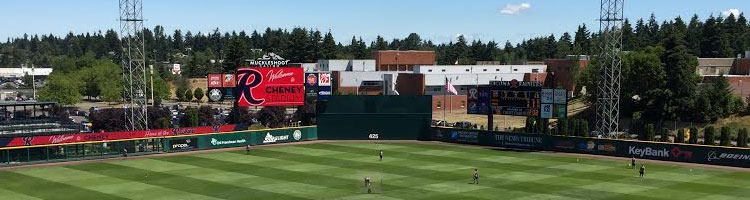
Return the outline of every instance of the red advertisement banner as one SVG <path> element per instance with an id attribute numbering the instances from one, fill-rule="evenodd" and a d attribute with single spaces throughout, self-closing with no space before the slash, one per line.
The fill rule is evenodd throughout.
<path id="1" fill-rule="evenodd" d="M 86 142 L 118 140 L 130 139 L 163 137 L 169 136 L 188 135 L 234 131 L 236 125 L 224 125 L 220 126 L 188 127 L 185 128 L 148 130 L 140 131 L 127 131 L 113 132 L 91 133 L 67 134 L 62 135 L 40 136 L 19 137 L 11 138 L 4 138 L 0 139 L 0 147 L 7 147 L 30 146 L 41 145 L 60 144 Z"/>
<path id="2" fill-rule="evenodd" d="M 305 81 L 303 68 L 299 67 L 279 67 L 275 68 L 241 68 L 237 70 L 238 106 L 291 106 L 304 105 L 304 96 L 305 92 L 304 83 Z"/>
<path id="3" fill-rule="evenodd" d="M 207 79 L 208 87 L 211 88 L 217 88 L 222 87 L 222 74 L 208 74 Z"/>
<path id="4" fill-rule="evenodd" d="M 223 87 L 227 87 L 232 88 L 236 86 L 235 75 L 233 74 L 223 74 Z"/>

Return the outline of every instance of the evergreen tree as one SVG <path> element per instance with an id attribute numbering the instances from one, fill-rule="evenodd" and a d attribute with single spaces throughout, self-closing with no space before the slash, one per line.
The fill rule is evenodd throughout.
<path id="1" fill-rule="evenodd" d="M 637 47 L 636 40 L 637 39 L 635 34 L 633 28 L 628 19 L 623 20 L 622 29 L 622 40 L 623 50 L 626 51 L 630 51 L 637 50 L 636 47 Z"/>
<path id="2" fill-rule="evenodd" d="M 741 128 L 738 132 L 737 142 L 737 146 L 740 147 L 748 147 L 747 143 L 748 133 L 748 129 L 746 128 Z"/>
<path id="3" fill-rule="evenodd" d="M 579 26 L 576 32 L 574 37 L 575 39 L 573 45 L 574 46 L 573 50 L 574 54 L 579 55 L 589 55 L 593 52 L 591 52 L 592 45 L 590 39 L 590 33 L 587 29 L 585 24 Z"/>
<path id="4" fill-rule="evenodd" d="M 685 135 L 684 129 L 679 129 L 677 135 L 677 136 L 674 142 L 677 143 L 684 143 Z"/>
<path id="5" fill-rule="evenodd" d="M 338 58 L 336 56 L 338 52 L 337 47 L 337 46 L 332 35 L 329 31 L 325 36 L 321 45 L 321 49 L 322 59 L 334 59 Z"/>
<path id="6" fill-rule="evenodd" d="M 692 144 L 696 144 L 698 143 L 698 139 L 699 133 L 698 128 L 694 127 L 691 127 L 690 130 L 690 137 L 688 141 L 688 143 Z"/>
<path id="7" fill-rule="evenodd" d="M 685 45 L 684 35 L 679 32 L 673 32 L 663 43 L 665 51 L 661 59 L 665 66 L 665 72 L 670 75 L 666 77 L 666 88 L 669 92 L 669 102 L 666 109 L 671 112 L 671 119 L 688 118 L 684 116 L 691 116 L 691 110 L 697 85 L 698 78 L 696 74 L 697 61 L 696 57 L 692 56 Z"/>
<path id="8" fill-rule="evenodd" d="M 725 127 L 727 126 L 723 127 L 722 127 L 720 131 L 720 145 L 723 146 L 731 146 L 730 135 L 731 134 L 730 131 L 729 127 Z"/>
<path id="9" fill-rule="evenodd" d="M 248 50 L 247 45 L 244 40 L 237 37 L 231 39 L 229 44 L 227 48 L 226 55 L 222 72 L 227 73 L 231 73 L 235 71 L 239 67 L 245 65 L 245 59 L 248 59 L 247 54 L 248 56 Z"/>
<path id="10" fill-rule="evenodd" d="M 686 34 L 686 38 L 687 46 L 689 49 L 691 54 L 695 56 L 701 56 L 701 43 L 703 30 L 703 23 L 699 20 L 697 15 L 693 15 L 687 27 Z"/>
<path id="11" fill-rule="evenodd" d="M 638 50 L 654 44 L 649 42 L 649 30 L 642 19 L 639 19 L 636 23 L 635 34 L 635 38 L 636 38 L 634 43 L 635 47 L 631 49 Z"/>
<path id="12" fill-rule="evenodd" d="M 713 126 L 709 126 L 704 129 L 704 140 L 703 144 L 706 145 L 714 145 L 715 130 Z"/>
<path id="13" fill-rule="evenodd" d="M 388 48 L 388 42 L 383 39 L 379 34 L 374 42 L 373 40 L 373 44 L 371 44 L 371 49 L 372 47 L 373 51 L 383 50 L 387 50 Z"/>

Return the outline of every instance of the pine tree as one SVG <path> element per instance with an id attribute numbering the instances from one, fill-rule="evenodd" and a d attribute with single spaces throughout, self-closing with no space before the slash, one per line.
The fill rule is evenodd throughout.
<path id="1" fill-rule="evenodd" d="M 686 38 L 687 46 L 689 49 L 692 55 L 696 56 L 700 56 L 701 54 L 701 43 L 703 28 L 703 23 L 699 20 L 697 15 L 694 15 L 691 19 L 688 26 L 687 27 L 686 34 Z"/>
<path id="2" fill-rule="evenodd" d="M 575 39 L 573 44 L 574 44 L 573 52 L 577 55 L 588 55 L 593 52 L 591 52 L 591 48 L 590 33 L 587 29 L 585 24 L 579 26 L 576 32 L 574 37 Z"/>
<path id="3" fill-rule="evenodd" d="M 737 144 L 738 147 L 746 147 L 748 146 L 747 144 L 748 130 L 747 128 L 743 128 L 738 131 Z"/>
<path id="4" fill-rule="evenodd" d="M 338 52 L 337 48 L 338 48 L 330 31 L 324 36 L 323 41 L 321 47 L 322 58 L 325 59 L 334 59 L 338 58 L 336 56 Z"/>
<path id="5" fill-rule="evenodd" d="M 690 137 L 688 141 L 688 143 L 693 144 L 697 144 L 698 142 L 699 131 L 698 128 L 694 127 L 691 127 L 690 130 Z"/>
<path id="6" fill-rule="evenodd" d="M 713 126 L 709 126 L 704 129 L 704 140 L 703 144 L 706 145 L 714 145 L 715 130 Z"/>
<path id="7" fill-rule="evenodd" d="M 696 57 L 691 55 L 685 45 L 684 35 L 679 32 L 673 32 L 663 43 L 664 49 L 666 50 L 661 59 L 665 65 L 666 73 L 670 75 L 666 77 L 666 89 L 671 93 L 671 97 L 666 109 L 671 111 L 671 118 L 676 119 L 680 117 L 687 118 L 686 116 L 691 116 L 691 108 L 693 104 L 694 96 L 697 86 L 698 78 L 695 73 L 697 65 L 697 61 Z"/>

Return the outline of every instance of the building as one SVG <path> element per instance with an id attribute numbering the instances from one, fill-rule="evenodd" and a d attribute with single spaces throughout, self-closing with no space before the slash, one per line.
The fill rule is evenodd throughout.
<path id="1" fill-rule="evenodd" d="M 698 58 L 698 66 L 696 69 L 696 73 L 702 76 L 722 75 L 728 75 L 734 63 L 735 58 Z"/>
<path id="2" fill-rule="evenodd" d="M 538 75 L 545 71 L 548 66 L 542 65 L 430 65 L 428 66 L 417 66 L 412 73 L 417 74 L 424 74 L 424 95 L 442 95 L 446 93 L 445 87 L 446 81 L 450 81 L 460 95 L 465 95 L 469 88 L 478 85 L 488 85 L 490 81 L 497 81 L 524 80 L 528 81 L 526 74 L 531 76 L 527 76 L 535 80 L 540 80 Z"/>
<path id="3" fill-rule="evenodd" d="M 51 73 L 53 69 L 51 68 L 35 68 L 23 67 L 19 68 L 0 68 L 0 77 L 5 78 L 21 78 L 25 76 L 26 75 L 43 76 L 47 76 Z"/>
<path id="4" fill-rule="evenodd" d="M 582 55 L 578 56 L 569 56 L 565 59 L 548 59 L 543 62 L 547 67 L 546 72 L 554 77 L 552 80 L 555 86 L 559 86 L 569 91 L 569 96 L 572 96 L 577 93 L 575 92 L 580 90 L 576 84 L 576 75 L 584 70 L 588 65 L 590 61 L 586 55 Z"/>
<path id="5" fill-rule="evenodd" d="M 388 50 L 386 51 L 375 51 L 372 56 L 375 61 L 377 71 L 413 71 L 415 66 L 424 65 L 435 65 L 436 56 L 434 51 L 417 51 L 413 50 L 405 51 Z"/>
<path id="6" fill-rule="evenodd" d="M 743 99 L 746 103 L 750 102 L 750 75 L 707 75 L 701 77 L 703 78 L 702 83 L 706 84 L 706 83 L 710 84 L 713 83 L 722 77 L 726 79 L 734 95 Z"/>
<path id="7" fill-rule="evenodd" d="M 318 71 L 359 71 L 363 72 L 370 71 L 376 71 L 376 60 L 318 60 Z"/>

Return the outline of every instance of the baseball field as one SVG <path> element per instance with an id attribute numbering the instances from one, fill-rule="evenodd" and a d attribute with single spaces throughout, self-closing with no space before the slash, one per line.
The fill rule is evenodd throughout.
<path id="1" fill-rule="evenodd" d="M 636 169 L 630 169 L 628 161 L 557 154 L 509 151 L 433 143 L 343 143 L 337 142 L 276 146 L 253 149 L 247 155 L 244 150 L 195 153 L 171 156 L 162 156 L 55 166 L 0 170 L 0 199 L 260 199 L 640 199 L 750 199 L 750 172 L 728 169 L 710 169 L 692 165 L 661 164 L 645 162 L 646 169 L 645 178 L 639 178 Z M 472 175 L 475 168 L 479 170 L 479 184 L 472 184 Z M 364 182 L 367 176 L 373 181 L 370 195 Z M 384 150 L 384 160 L 378 161 L 378 149 Z"/>

